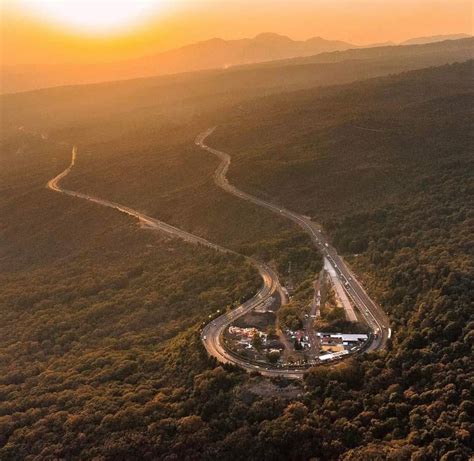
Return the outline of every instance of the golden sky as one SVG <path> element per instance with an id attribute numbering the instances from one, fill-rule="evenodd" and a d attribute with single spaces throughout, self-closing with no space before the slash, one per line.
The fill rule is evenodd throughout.
<path id="1" fill-rule="evenodd" d="M 361 45 L 389 41 L 397 42 L 417 36 L 473 32 L 473 1 L 468 0 L 237 0 L 1 0 L 1 58 L 3 64 L 40 64 L 114 61 L 151 54 L 213 37 L 229 39 L 252 37 L 262 32 L 277 32 L 298 40 L 314 36 L 342 40 Z"/>

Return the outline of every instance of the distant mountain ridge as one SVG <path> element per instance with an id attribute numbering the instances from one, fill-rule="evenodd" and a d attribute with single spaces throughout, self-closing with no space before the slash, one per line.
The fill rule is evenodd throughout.
<path id="1" fill-rule="evenodd" d="M 400 45 L 410 45 L 425 44 L 448 40 L 455 40 L 467 38 L 471 38 L 471 35 L 462 33 L 460 34 L 437 35 L 433 36 L 417 37 L 401 42 Z"/>
<path id="2" fill-rule="evenodd" d="M 334 40 L 327 40 L 321 37 L 314 37 L 304 41 L 297 41 L 285 36 L 274 33 L 262 33 L 253 38 L 230 40 L 215 38 L 182 47 L 155 55 L 130 61 L 132 63 L 140 63 L 144 60 L 153 62 L 156 67 L 161 65 L 163 70 L 167 73 L 213 68 L 227 67 L 235 65 L 248 64 L 309 55 L 318 54 L 322 52 L 339 51 L 356 48 L 357 46 L 346 42 Z"/>
<path id="3" fill-rule="evenodd" d="M 1 68 L 1 93 L 15 92 L 68 84 L 84 84 L 105 81 L 112 81 L 210 69 L 220 69 L 236 66 L 297 58 L 306 58 L 324 53 L 339 52 L 364 48 L 375 48 L 396 45 L 389 42 L 361 47 L 344 41 L 328 40 L 321 37 L 313 37 L 303 41 L 294 40 L 286 36 L 266 32 L 251 38 L 232 40 L 214 38 L 153 55 L 122 61 L 90 65 L 85 64 L 71 65 L 29 66 L 5 67 Z M 423 40 L 428 43 L 459 37 L 470 36 L 463 34 L 458 35 L 417 38 L 412 40 L 418 41 Z"/>
<path id="4" fill-rule="evenodd" d="M 356 46 L 345 42 L 328 40 L 318 37 L 303 41 L 295 41 L 286 36 L 270 33 L 262 33 L 251 39 L 227 40 L 216 38 L 200 42 L 144 58 L 139 58 L 129 62 L 134 63 L 140 63 L 144 60 L 151 61 L 157 66 L 163 66 L 161 70 L 168 72 L 176 72 L 202 69 L 207 68 L 216 68 L 242 64 L 266 61 L 288 57 L 316 54 L 320 52 L 342 50 L 356 48 Z"/>
<path id="5" fill-rule="evenodd" d="M 314 55 L 324 52 L 339 51 L 357 48 L 357 46 L 346 42 L 315 37 L 302 41 L 295 41 L 288 37 L 274 33 L 261 33 L 255 37 L 235 40 L 226 40 L 219 38 L 214 38 L 153 55 L 122 61 L 89 65 L 52 65 L 43 67 L 31 66 L 3 67 L 1 71 L 1 93 L 22 91 L 66 84 L 81 84 L 112 80 L 119 80 L 218 68 L 224 68 L 240 65 Z"/>

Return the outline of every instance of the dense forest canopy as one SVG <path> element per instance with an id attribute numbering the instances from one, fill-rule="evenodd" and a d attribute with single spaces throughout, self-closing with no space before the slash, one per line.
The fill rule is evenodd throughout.
<path id="1" fill-rule="evenodd" d="M 228 120 L 213 136 L 214 145 L 229 149 L 233 157 L 233 167 L 230 173 L 231 180 L 250 190 L 272 197 L 320 220 L 364 210 L 407 199 L 419 190 L 421 185 L 432 173 L 444 171 L 457 162 L 468 162 L 472 160 L 470 147 L 472 143 L 470 110 L 473 101 L 472 82 L 473 60 L 466 63 L 408 73 L 313 91 L 293 92 L 255 100 L 239 106 Z"/>
<path id="2" fill-rule="evenodd" d="M 205 92 L 188 96 L 193 108 L 206 99 L 206 109 L 187 116 L 188 105 L 171 100 L 175 109 L 171 118 L 163 101 L 154 105 L 132 91 L 117 100 L 114 91 L 123 84 L 53 90 L 59 97 L 48 105 L 48 91 L 17 96 L 18 112 L 1 139 L 0 270 L 0 459 L 220 459 L 467 460 L 472 453 L 473 382 L 472 151 L 472 61 L 324 89 L 309 89 L 247 101 Z M 232 154 L 231 181 L 243 188 L 320 219 L 340 250 L 390 316 L 394 335 L 387 351 L 358 356 L 337 366 L 312 368 L 302 383 L 272 381 L 209 361 L 199 340 L 199 327 L 217 312 L 251 296 L 261 284 L 255 269 L 238 256 L 219 254 L 141 229 L 132 219 L 104 208 L 44 189 L 45 183 L 69 164 L 72 143 L 79 144 L 78 163 L 65 185 L 126 204 L 274 265 L 284 277 L 289 261 L 306 277 L 318 257 L 308 240 L 292 224 L 217 190 L 211 179 L 217 160 L 192 145 L 197 133 L 218 121 L 221 125 L 208 142 Z M 114 116 L 98 111 L 87 118 L 88 102 L 78 111 L 76 124 L 70 109 L 86 91 L 99 93 L 117 108 Z M 2 99 L 7 111 L 16 99 Z M 127 108 L 121 104 L 127 97 L 135 102 Z"/>

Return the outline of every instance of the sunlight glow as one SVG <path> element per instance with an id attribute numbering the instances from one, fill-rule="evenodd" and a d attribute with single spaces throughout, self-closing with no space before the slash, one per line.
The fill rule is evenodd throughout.
<path id="1" fill-rule="evenodd" d="M 18 5 L 24 10 L 60 26 L 97 34 L 108 34 L 132 27 L 160 12 L 166 0 L 17 0 Z"/>

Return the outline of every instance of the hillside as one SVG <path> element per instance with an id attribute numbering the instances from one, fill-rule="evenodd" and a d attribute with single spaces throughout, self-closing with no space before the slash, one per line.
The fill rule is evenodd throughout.
<path id="1" fill-rule="evenodd" d="M 51 65 L 38 68 L 38 66 L 19 66 L 2 68 L 2 93 L 14 92 L 61 85 L 91 83 L 112 80 L 137 78 L 158 75 L 217 68 L 226 68 L 231 66 L 318 54 L 318 53 L 355 48 L 356 46 L 345 42 L 314 37 L 304 41 L 293 40 L 288 37 L 272 33 L 262 33 L 253 38 L 234 40 L 227 40 L 216 38 L 196 43 L 158 54 L 129 60 L 102 64 L 62 65 Z"/>
<path id="2" fill-rule="evenodd" d="M 419 71 L 316 91 L 301 91 L 260 99 L 239 107 L 215 135 L 215 145 L 232 152 L 234 160 L 230 178 L 252 191 L 262 193 L 301 212 L 321 219 L 369 210 L 409 196 L 417 189 L 420 179 L 429 175 L 434 171 L 439 172 L 455 161 L 469 161 L 470 124 L 469 109 L 472 103 L 472 61 L 466 63 Z"/>
<path id="3" fill-rule="evenodd" d="M 404 41 L 399 44 L 403 45 L 411 45 L 431 43 L 448 40 L 455 40 L 468 38 L 471 36 L 467 34 L 449 34 L 447 35 L 439 35 L 433 36 L 417 37 L 410 39 Z"/>
<path id="4" fill-rule="evenodd" d="M 230 174 L 231 181 L 248 190 L 321 220 L 333 238 L 335 244 L 358 272 L 364 274 L 366 285 L 391 315 L 394 334 L 392 349 L 380 363 L 379 378 L 373 373 L 358 397 L 350 397 L 359 401 L 368 391 L 372 402 L 377 401 L 377 411 L 365 404 L 350 414 L 366 415 L 368 426 L 359 421 L 373 436 L 388 438 L 392 443 L 369 445 L 346 453 L 345 460 L 385 459 L 389 456 L 404 456 L 395 448 L 401 440 L 408 459 L 466 459 L 470 456 L 458 444 L 468 444 L 467 401 L 461 402 L 474 373 L 471 351 L 472 343 L 472 245 L 473 171 L 472 106 L 474 99 L 472 61 L 333 88 L 318 92 L 302 92 L 262 99 L 240 108 L 214 136 L 214 145 L 231 153 L 234 161 Z M 320 369 L 306 380 L 317 388 L 313 396 L 332 394 L 334 386 Z M 441 425 L 447 430 L 441 434 L 437 429 Z M 385 421 L 374 421 L 374 414 Z"/>
<path id="5" fill-rule="evenodd" d="M 0 459 L 33 459 L 219 459 L 432 460 L 468 460 L 472 453 L 472 314 L 469 303 L 472 298 L 472 61 L 387 76 L 391 73 L 422 67 L 423 63 L 451 63 L 470 53 L 471 41 L 416 46 L 404 57 L 393 47 L 367 59 L 295 65 L 262 66 L 80 87 L 67 87 L 1 97 L 2 125 L 0 168 L 0 315 Z M 296 232 L 294 225 L 224 193 L 211 182 L 217 160 L 192 144 L 196 134 L 214 124 L 220 125 L 208 142 L 232 154 L 231 180 L 240 187 L 317 218 L 391 318 L 394 335 L 386 351 L 359 356 L 338 366 L 312 369 L 301 384 L 267 380 L 208 360 L 198 337 L 199 326 L 220 310 L 252 295 L 260 283 L 254 269 L 238 256 L 216 254 L 140 229 L 129 217 L 44 189 L 45 182 L 68 166 L 72 144 L 78 144 L 78 163 L 64 185 L 137 208 L 193 232 L 270 262 L 286 278 L 290 261 L 303 290 L 309 288 L 317 255 L 305 235 Z M 357 78 L 386 76 L 357 82 Z"/>
<path id="6" fill-rule="evenodd" d="M 345 83 L 430 66 L 435 66 L 474 58 L 474 39 L 402 47 L 386 47 L 326 54 L 321 55 L 318 62 L 312 62 L 315 58 L 308 58 L 308 62 L 292 60 L 225 70 L 206 71 L 136 80 L 112 82 L 91 85 L 62 87 L 0 96 L 0 108 L 3 122 L 0 127 L 5 134 L 22 126 L 51 135 L 58 133 L 63 137 L 72 134 L 71 142 L 77 142 L 77 136 L 95 137 L 98 131 L 102 139 L 110 135 L 103 132 L 108 124 L 113 125 L 110 132 L 114 137 L 118 126 L 121 133 L 135 129 L 142 124 L 146 130 L 151 124 L 150 115 L 155 115 L 154 123 L 180 124 L 183 119 L 187 123 L 202 119 L 208 124 L 210 118 L 219 121 L 229 108 L 247 99 L 279 92 Z"/>
<path id="7" fill-rule="evenodd" d="M 196 376 L 209 369 L 210 364 L 198 345 L 197 327 L 217 310 L 252 295 L 260 284 L 256 271 L 241 259 L 185 244 L 141 229 L 131 220 L 112 211 L 53 193 L 44 188 L 44 184 L 57 169 L 65 149 L 32 136 L 20 134 L 7 145 L 2 143 L 3 159 L 0 178 L 2 187 L 0 238 L 0 370 L 0 458 L 14 460 L 36 457 L 89 458 L 98 454 L 91 441 L 91 423 L 98 430 L 114 433 L 109 416 L 126 409 L 139 395 L 142 403 L 191 384 L 190 371 Z M 120 436 L 107 437 L 109 454 L 120 450 Z M 105 420 L 101 430 L 99 418 Z"/>
<path id="8" fill-rule="evenodd" d="M 313 63 L 331 63 L 346 61 L 359 60 L 364 61 L 377 59 L 381 62 L 391 61 L 396 62 L 415 60 L 420 68 L 434 66 L 441 64 L 439 60 L 440 55 L 450 56 L 451 60 L 448 62 L 464 61 L 472 58 L 472 54 L 474 47 L 474 38 L 469 36 L 465 38 L 428 41 L 427 43 L 406 45 L 386 44 L 382 44 L 369 48 L 355 49 L 351 49 L 329 53 L 322 53 L 318 55 L 260 64 L 260 66 L 280 66 L 285 64 L 302 65 Z"/>
<path id="9" fill-rule="evenodd" d="M 361 48 L 344 42 L 327 40 L 317 37 L 303 41 L 294 41 L 286 37 L 275 34 L 262 34 L 254 38 L 230 41 L 214 39 L 194 44 L 158 55 L 122 62 L 88 65 L 53 66 L 43 71 L 38 66 L 22 68 L 2 68 L 1 93 L 7 93 L 61 85 L 82 84 L 98 82 L 123 80 L 161 75 L 210 69 L 216 69 L 218 76 L 224 69 L 244 67 L 251 74 L 258 67 L 337 62 L 366 59 L 383 59 L 384 67 L 389 67 L 388 72 L 400 72 L 400 64 L 409 65 L 402 70 L 440 64 L 448 57 L 455 60 L 465 60 L 472 57 L 474 39 L 447 40 L 443 42 L 400 46 L 379 44 L 372 47 Z M 307 79 L 309 75 L 292 69 L 292 76 L 286 74 L 279 85 L 291 84 L 298 77 Z M 359 78 L 368 78 L 371 74 L 369 68 L 366 74 L 355 73 L 353 80 Z"/>

